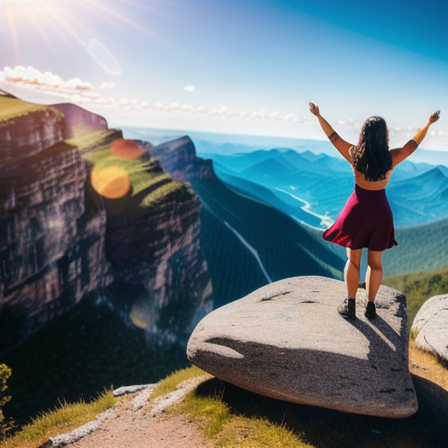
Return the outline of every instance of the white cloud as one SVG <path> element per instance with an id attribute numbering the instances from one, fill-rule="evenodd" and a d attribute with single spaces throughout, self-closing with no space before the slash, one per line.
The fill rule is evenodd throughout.
<path id="1" fill-rule="evenodd" d="M 43 73 L 31 67 L 16 66 L 15 68 L 5 67 L 0 73 L 0 80 L 9 83 L 32 89 L 66 94 L 85 92 L 93 92 L 94 89 L 91 83 L 81 81 L 79 78 L 74 78 L 64 82 L 59 76 L 55 75 L 48 71 Z"/>
<path id="2" fill-rule="evenodd" d="M 311 114 L 302 117 L 294 113 L 283 114 L 277 110 L 270 111 L 263 108 L 254 111 L 248 110 L 237 111 L 229 109 L 225 106 L 214 108 L 208 108 L 201 105 L 183 104 L 179 102 L 174 102 L 167 104 L 132 98 L 121 98 L 103 95 L 103 91 L 114 89 L 116 84 L 109 82 L 105 82 L 100 85 L 97 93 L 91 83 L 75 78 L 65 81 L 58 76 L 48 71 L 43 73 L 31 67 L 18 66 L 14 68 L 6 67 L 0 72 L 0 86 L 4 86 L 7 91 L 9 86 L 12 93 L 26 100 L 50 104 L 56 101 L 68 101 L 79 104 L 105 116 L 124 113 L 130 115 L 143 117 L 147 114 L 166 116 L 165 121 L 171 120 L 170 116 L 189 119 L 208 119 L 211 124 L 213 119 L 215 124 L 220 120 L 234 127 L 257 126 L 262 129 L 266 126 L 277 129 L 287 128 L 294 132 L 300 133 L 296 125 L 311 132 L 314 138 L 319 138 L 322 134 L 319 124 Z M 351 118 L 338 120 L 335 127 L 346 140 L 357 141 L 363 123 Z M 405 139 L 411 138 L 418 129 L 410 126 L 390 127 L 391 145 L 402 144 Z M 432 146 L 436 148 L 446 148 L 447 132 L 439 129 L 432 129 L 428 134 Z M 195 87 L 186 85 L 183 90 L 191 92 L 195 91 Z"/>
<path id="3" fill-rule="evenodd" d="M 106 90 L 115 88 L 115 83 L 113 82 L 104 82 L 100 85 L 99 89 L 102 90 Z"/>
<path id="4" fill-rule="evenodd" d="M 184 87 L 184 91 L 191 93 L 196 91 L 196 87 L 193 85 L 187 85 L 185 86 Z"/>

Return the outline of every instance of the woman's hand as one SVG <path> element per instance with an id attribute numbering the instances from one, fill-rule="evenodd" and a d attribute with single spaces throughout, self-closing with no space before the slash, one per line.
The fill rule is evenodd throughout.
<path id="1" fill-rule="evenodd" d="M 431 123 L 431 124 L 439 120 L 440 116 L 440 110 L 437 111 L 432 113 L 429 119 L 429 123 Z"/>
<path id="2" fill-rule="evenodd" d="M 309 104 L 310 108 L 310 112 L 316 116 L 319 117 L 320 113 L 319 111 L 319 107 L 313 103 L 311 101 Z"/>

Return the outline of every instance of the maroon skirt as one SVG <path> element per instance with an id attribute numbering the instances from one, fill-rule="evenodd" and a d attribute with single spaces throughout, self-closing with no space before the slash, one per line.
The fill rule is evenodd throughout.
<path id="1" fill-rule="evenodd" d="M 365 190 L 356 184 L 353 192 L 333 225 L 323 233 L 323 238 L 327 241 L 346 247 L 353 249 L 367 248 L 373 251 L 382 251 L 397 245 L 394 236 L 394 225 L 392 212 L 384 189 L 380 190 Z"/>

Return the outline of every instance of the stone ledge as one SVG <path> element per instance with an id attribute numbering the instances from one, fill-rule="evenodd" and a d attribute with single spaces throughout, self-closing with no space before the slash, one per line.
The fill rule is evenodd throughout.
<path id="1" fill-rule="evenodd" d="M 417 411 L 417 400 L 408 367 L 408 345 L 406 297 L 395 290 L 382 285 L 376 300 L 378 317 L 370 322 L 363 316 L 364 308 L 358 307 L 356 320 L 346 320 L 338 314 L 336 308 L 345 296 L 344 282 L 320 277 L 296 277 L 279 281 L 261 288 L 245 297 L 216 310 L 202 320 L 191 335 L 187 349 L 187 355 L 191 362 L 214 376 L 248 390 L 273 398 L 348 412 L 383 417 L 408 417 Z"/>

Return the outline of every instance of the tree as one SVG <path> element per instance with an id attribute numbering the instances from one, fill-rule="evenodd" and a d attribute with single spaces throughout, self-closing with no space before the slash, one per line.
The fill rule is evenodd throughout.
<path id="1" fill-rule="evenodd" d="M 14 427 L 14 420 L 7 420 L 3 414 L 2 408 L 5 404 L 11 400 L 11 396 L 5 394 L 6 389 L 8 388 L 7 384 L 6 384 L 12 373 L 10 368 L 4 364 L 0 364 L 0 433 L 3 439 L 5 438 L 7 432 Z"/>

